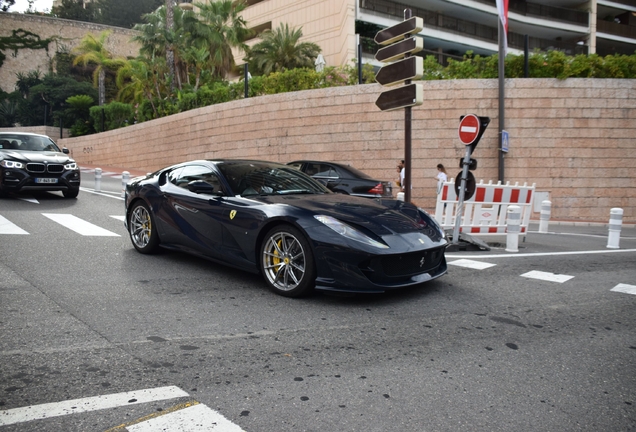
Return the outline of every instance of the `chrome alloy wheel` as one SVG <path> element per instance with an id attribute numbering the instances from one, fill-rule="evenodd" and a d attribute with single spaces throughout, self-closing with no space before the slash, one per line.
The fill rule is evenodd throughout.
<path id="1" fill-rule="evenodd" d="M 280 231 L 273 234 L 267 241 L 263 249 L 262 259 L 263 261 L 263 271 L 269 283 L 276 289 L 282 291 L 291 291 L 298 287 L 303 281 L 306 269 L 306 258 L 304 249 L 299 240 L 293 235 L 287 232 Z"/>
<path id="2" fill-rule="evenodd" d="M 149 211 L 142 205 L 138 205 L 131 211 L 129 228 L 131 239 L 136 247 L 139 249 L 145 249 L 150 244 L 152 232 L 152 222 Z"/>

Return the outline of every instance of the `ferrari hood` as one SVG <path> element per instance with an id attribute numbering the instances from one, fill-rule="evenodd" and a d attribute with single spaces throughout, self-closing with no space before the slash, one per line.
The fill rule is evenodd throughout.
<path id="1" fill-rule="evenodd" d="M 322 195 L 306 195 L 270 196 L 266 198 L 269 203 L 277 203 L 289 205 L 312 213 L 330 216 L 351 225 L 363 227 L 381 236 L 392 234 L 412 232 L 420 229 L 429 228 L 433 221 L 417 209 L 414 205 L 392 199 L 368 199 L 339 194 L 326 194 Z"/>

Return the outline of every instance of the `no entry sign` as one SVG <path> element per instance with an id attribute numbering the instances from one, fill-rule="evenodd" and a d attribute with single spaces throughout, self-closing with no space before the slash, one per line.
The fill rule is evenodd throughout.
<path id="1" fill-rule="evenodd" d="M 473 114 L 469 114 L 464 117 L 460 122 L 459 129 L 459 138 L 462 143 L 468 146 L 474 143 L 478 138 L 481 127 L 481 123 L 480 118 Z"/>

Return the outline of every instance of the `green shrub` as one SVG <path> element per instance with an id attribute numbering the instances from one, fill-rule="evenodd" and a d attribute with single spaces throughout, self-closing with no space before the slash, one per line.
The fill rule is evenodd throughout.
<path id="1" fill-rule="evenodd" d="M 91 107 L 90 114 L 95 131 L 102 131 L 102 111 L 104 118 L 104 130 L 112 130 L 124 127 L 135 122 L 135 114 L 132 105 L 119 102 L 112 102 L 106 105 Z"/>

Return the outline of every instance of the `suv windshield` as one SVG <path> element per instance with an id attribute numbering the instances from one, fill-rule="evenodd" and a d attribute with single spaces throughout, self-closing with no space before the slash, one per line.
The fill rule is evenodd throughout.
<path id="1" fill-rule="evenodd" d="M 49 151 L 60 152 L 60 150 L 55 143 L 50 138 L 43 136 L 15 134 L 0 134 L 0 149 L 5 149 L 27 151 Z"/>

